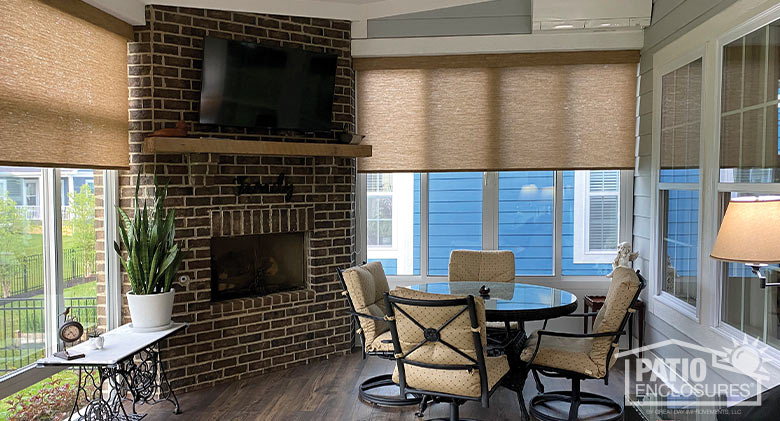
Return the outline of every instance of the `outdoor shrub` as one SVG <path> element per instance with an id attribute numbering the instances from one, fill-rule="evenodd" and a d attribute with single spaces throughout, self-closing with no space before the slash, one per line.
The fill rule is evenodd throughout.
<path id="1" fill-rule="evenodd" d="M 20 393 L 14 396 L 7 402 L 8 406 L 6 413 L 10 420 L 27 421 L 27 420 L 54 421 L 65 420 L 70 413 L 77 388 L 75 384 L 65 382 L 61 379 L 49 379 L 44 384 L 36 393 Z"/>

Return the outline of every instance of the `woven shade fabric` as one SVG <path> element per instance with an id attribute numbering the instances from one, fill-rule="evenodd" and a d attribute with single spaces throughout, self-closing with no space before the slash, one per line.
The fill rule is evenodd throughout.
<path id="1" fill-rule="evenodd" d="M 67 1 L 5 0 L 0 3 L 0 15 L 4 17 L 0 35 L 0 165 L 99 168 L 128 168 L 128 130 L 127 40 L 124 36 L 63 10 L 60 6 L 69 6 L 78 14 L 95 16 L 95 9 L 80 2 Z"/>
<path id="2" fill-rule="evenodd" d="M 661 146 L 660 163 L 661 169 L 692 169 L 699 168 L 699 148 L 700 142 L 702 75 L 702 60 L 698 59 L 662 76 L 661 99 Z"/>
<path id="3" fill-rule="evenodd" d="M 711 253 L 712 258 L 727 261 L 749 263 L 780 263 L 780 207 L 780 198 L 773 197 L 768 200 L 757 200 L 753 198 L 740 198 L 732 200 L 729 204 L 720 227 L 716 240 Z"/>
<path id="4" fill-rule="evenodd" d="M 359 159 L 358 170 L 362 172 L 408 172 L 594 169 L 634 169 L 635 157 L 635 122 L 638 51 L 612 52 L 546 53 L 458 56 L 356 59 L 357 83 L 358 131 L 366 136 L 364 142 L 373 146 L 373 157 Z"/>

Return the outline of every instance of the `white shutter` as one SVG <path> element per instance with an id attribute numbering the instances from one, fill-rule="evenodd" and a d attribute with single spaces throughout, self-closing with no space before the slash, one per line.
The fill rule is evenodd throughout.
<path id="1" fill-rule="evenodd" d="M 588 233 L 588 251 L 613 250 L 617 247 L 619 224 L 619 171 L 590 171 L 588 202 L 589 210 Z"/>

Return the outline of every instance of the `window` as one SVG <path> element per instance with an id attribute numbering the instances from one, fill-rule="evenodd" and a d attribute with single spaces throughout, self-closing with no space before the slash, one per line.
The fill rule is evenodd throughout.
<path id="1" fill-rule="evenodd" d="M 391 174 L 366 174 L 366 261 L 381 261 L 386 275 L 408 275 L 419 274 L 420 266 L 420 174 L 395 173 Z"/>
<path id="2" fill-rule="evenodd" d="M 64 307 L 70 307 L 72 315 L 84 325 L 85 335 L 108 328 L 107 287 L 100 285 L 106 281 L 106 244 L 113 244 L 112 230 L 104 230 L 106 209 L 104 180 L 107 174 L 116 175 L 111 171 L 75 170 L 10 167 L 0 167 L 0 179 L 25 187 L 23 197 L 28 206 L 21 206 L 6 194 L 0 195 L 0 283 L 2 295 L 0 301 L 0 343 L 0 376 L 14 372 L 40 380 L 41 375 L 34 370 L 21 371 L 46 354 L 56 351 L 60 346 L 56 332 Z M 71 171 L 78 171 L 84 178 L 78 189 L 69 189 L 67 212 L 58 202 L 65 192 L 64 188 L 57 189 L 55 180 L 67 181 L 60 175 Z M 77 376 L 67 370 L 54 375 L 60 386 L 76 381 Z M 39 384 L 46 388 L 57 387 L 56 381 L 48 380 Z M 26 397 L 39 392 L 34 390 L 18 392 Z M 4 411 L 7 406 L 7 399 L 0 403 Z M 55 293 L 44 295 L 44 287 Z M 40 211 L 30 212 L 31 207 L 37 207 Z M 55 243 L 54 249 L 43 245 Z M 62 256 L 55 256 L 52 250 L 56 250 Z M 115 186 L 109 188 L 115 193 Z"/>
<path id="3" fill-rule="evenodd" d="M 722 51 L 722 73 L 720 119 L 720 132 L 719 193 L 721 218 L 731 199 L 741 196 L 780 195 L 780 147 L 778 143 L 778 100 L 780 96 L 780 21 L 775 21 L 725 44 Z M 719 262 L 721 302 L 720 314 L 722 323 L 780 349 L 780 299 L 777 288 L 761 289 L 753 271 L 743 264 Z M 780 277 L 780 268 L 775 264 L 761 269 L 769 282 L 777 282 Z"/>
<path id="4" fill-rule="evenodd" d="M 721 99 L 720 183 L 780 183 L 780 148 L 778 144 L 778 100 L 780 96 L 780 22 L 775 22 L 754 31 L 727 44 L 723 48 Z"/>
<path id="5" fill-rule="evenodd" d="M 515 273 L 520 276 L 531 276 L 535 275 L 550 276 L 554 275 L 554 217 L 555 171 L 529 171 L 527 172 L 499 172 L 498 222 L 498 249 L 512 250 L 515 255 Z"/>
<path id="6" fill-rule="evenodd" d="M 658 274 L 659 290 L 687 305 L 690 312 L 694 314 L 697 302 L 699 275 L 699 195 L 699 146 L 701 142 L 700 128 L 701 124 L 702 59 L 698 58 L 662 75 L 661 80 L 660 140 L 659 149 L 658 190 L 659 245 Z"/>
<path id="7" fill-rule="evenodd" d="M 611 271 L 617 243 L 630 238 L 630 215 L 625 221 L 619 216 L 628 215 L 621 197 L 631 197 L 632 182 L 621 183 L 621 177 L 632 178 L 633 171 L 512 171 L 508 172 L 473 172 L 406 174 L 401 173 L 360 175 L 365 185 L 360 196 L 364 207 L 365 235 L 359 240 L 365 243 L 367 261 L 381 261 L 388 275 L 447 276 L 450 251 L 457 249 L 504 249 L 514 251 L 517 276 L 603 276 Z M 386 201 L 393 237 L 383 244 L 377 239 L 375 226 L 380 222 L 374 202 L 378 196 Z M 574 259 L 575 242 L 580 249 L 593 254 L 601 253 L 600 259 L 585 263 Z M 587 215 L 587 229 L 580 229 L 582 235 L 575 235 L 575 217 L 577 213 Z M 576 184 L 576 173 L 583 173 L 587 182 Z M 587 199 L 574 203 L 577 195 Z"/>
<path id="8" fill-rule="evenodd" d="M 575 171 L 574 208 L 583 211 L 574 213 L 574 263 L 612 263 L 618 242 L 619 226 L 619 209 L 620 175 L 619 171 Z"/>
<path id="9" fill-rule="evenodd" d="M 393 218 L 392 213 L 393 197 L 392 174 L 370 174 L 367 179 L 367 235 L 369 247 L 391 247 L 393 243 Z"/>
<path id="10" fill-rule="evenodd" d="M 483 218 L 482 205 L 482 197 L 483 173 L 463 172 L 465 173 L 432 173 L 428 176 L 428 275 L 447 276 L 450 251 L 457 249 L 469 249 L 478 250 L 482 249 L 482 224 Z"/>

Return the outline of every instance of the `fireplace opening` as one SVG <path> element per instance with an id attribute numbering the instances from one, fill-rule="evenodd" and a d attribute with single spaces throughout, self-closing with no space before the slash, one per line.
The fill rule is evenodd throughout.
<path id="1" fill-rule="evenodd" d="M 211 300 L 216 301 L 236 298 L 258 296 L 305 288 L 306 270 L 305 232 L 294 232 L 292 233 L 281 233 L 211 238 Z"/>

